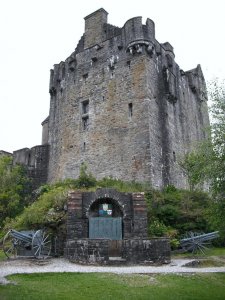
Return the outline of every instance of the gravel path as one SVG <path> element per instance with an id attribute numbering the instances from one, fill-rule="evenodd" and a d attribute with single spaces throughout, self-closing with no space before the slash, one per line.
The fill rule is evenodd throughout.
<path id="1" fill-rule="evenodd" d="M 74 264 L 63 258 L 53 258 L 44 260 L 29 259 L 25 259 L 11 260 L 0 262 L 0 284 L 6 284 L 10 282 L 4 277 L 11 274 L 26 273 L 35 273 L 58 272 L 89 272 L 87 273 L 96 272 L 107 272 L 119 274 L 124 273 L 128 274 L 133 273 L 197 273 L 220 272 L 225 272 L 225 267 L 196 268 L 190 267 L 185 267 L 184 265 L 194 260 L 189 259 L 176 259 L 172 260 L 170 264 L 166 265 L 158 266 L 141 266 L 137 265 L 131 266 L 91 266 Z"/>

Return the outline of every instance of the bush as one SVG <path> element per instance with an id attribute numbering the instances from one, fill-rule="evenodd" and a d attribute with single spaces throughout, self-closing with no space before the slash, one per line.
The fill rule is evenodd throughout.
<path id="1" fill-rule="evenodd" d="M 4 156 L 0 158 L 0 229 L 8 218 L 14 218 L 23 211 L 24 207 L 28 205 L 31 199 L 31 183 L 29 180 L 23 167 L 19 165 L 12 165 L 12 158 L 8 156 Z"/>
<path id="2" fill-rule="evenodd" d="M 179 240 L 174 238 L 175 239 L 170 239 L 170 242 L 171 250 L 175 250 L 179 248 L 180 244 Z"/>
<path id="3" fill-rule="evenodd" d="M 88 175 L 87 170 L 87 165 L 84 163 L 81 165 L 79 178 L 75 181 L 74 182 L 77 188 L 87 188 L 96 186 L 97 182 L 97 181 L 94 176 L 90 173 Z"/>
<path id="4" fill-rule="evenodd" d="M 163 223 L 156 219 L 157 220 L 152 221 L 149 226 L 148 228 L 148 232 L 150 237 L 159 237 L 166 236 L 167 228 Z"/>
<path id="5" fill-rule="evenodd" d="M 64 206 L 66 202 L 68 189 L 63 187 L 57 187 L 45 192 L 33 203 L 29 206 L 25 208 L 22 214 L 17 217 L 6 224 L 5 229 L 6 230 L 13 228 L 21 230 L 24 229 L 37 229 L 45 227 L 43 226 L 50 227 L 55 227 L 64 222 L 65 215 Z"/>
<path id="6" fill-rule="evenodd" d="M 168 228 L 172 228 L 176 230 L 177 234 L 176 238 L 182 236 L 185 232 L 190 231 L 203 231 L 207 232 L 212 229 L 209 224 L 207 213 L 208 209 L 210 205 L 210 200 L 207 194 L 199 191 L 193 191 L 179 190 L 171 186 L 167 186 L 162 192 L 153 190 L 151 190 L 145 193 L 145 198 L 147 203 L 148 209 L 148 220 L 149 224 L 152 224 L 152 219 L 160 220 L 160 223 Z M 155 231 L 158 227 L 156 226 Z"/>
<path id="7" fill-rule="evenodd" d="M 97 186 L 103 188 L 114 188 L 121 192 L 142 192 L 146 189 L 147 185 L 147 184 L 136 182 L 128 182 L 113 178 L 109 177 L 105 177 L 97 182 Z"/>

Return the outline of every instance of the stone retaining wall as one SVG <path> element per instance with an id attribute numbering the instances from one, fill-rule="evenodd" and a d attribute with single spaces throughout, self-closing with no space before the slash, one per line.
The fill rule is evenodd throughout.
<path id="1" fill-rule="evenodd" d="M 129 264 L 164 264 L 170 262 L 170 249 L 169 240 L 166 238 L 158 238 L 153 239 L 125 239 L 121 241 L 121 257 L 110 257 L 110 247 L 111 241 L 103 239 L 85 239 L 67 240 L 66 247 L 64 252 L 64 256 L 73 262 L 84 264 L 98 264 L 103 265 L 116 263 Z"/>

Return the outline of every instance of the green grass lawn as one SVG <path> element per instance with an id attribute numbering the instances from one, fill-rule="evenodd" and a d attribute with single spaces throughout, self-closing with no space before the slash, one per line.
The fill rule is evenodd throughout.
<path id="1" fill-rule="evenodd" d="M 32 300 L 36 299 L 41 300 L 56 299 L 75 299 L 84 300 L 82 299 L 103 300 L 114 299 L 118 300 L 123 299 L 136 300 L 140 299 L 157 300 L 165 299 L 166 300 L 212 300 L 225 299 L 225 273 L 203 274 L 162 275 L 155 275 L 151 274 L 147 275 L 129 275 L 125 274 L 121 275 L 101 273 L 49 273 L 43 274 L 30 274 L 12 275 L 7 278 L 15 284 L 0 286 L 0 300 Z"/>

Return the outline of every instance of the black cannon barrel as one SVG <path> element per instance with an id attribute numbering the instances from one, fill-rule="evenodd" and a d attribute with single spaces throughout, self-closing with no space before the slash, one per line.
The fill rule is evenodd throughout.
<path id="1" fill-rule="evenodd" d="M 15 238 L 19 240 L 24 242 L 31 243 L 32 241 L 32 236 L 29 235 L 21 232 L 19 232 L 15 230 L 11 229 L 10 231 L 10 235 Z"/>
<path id="2" fill-rule="evenodd" d="M 188 238 L 181 239 L 180 243 L 181 241 L 181 243 L 195 240 L 200 240 L 205 241 L 214 239 L 218 237 L 219 237 L 219 231 L 215 231 L 215 232 L 208 233 L 206 234 L 202 234 L 194 236 L 192 236 Z"/>

